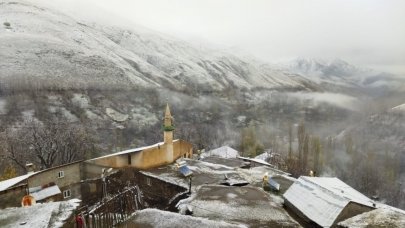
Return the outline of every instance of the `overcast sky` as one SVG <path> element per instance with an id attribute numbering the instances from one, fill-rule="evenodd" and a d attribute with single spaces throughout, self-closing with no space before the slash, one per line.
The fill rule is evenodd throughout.
<path id="1" fill-rule="evenodd" d="M 71 2 L 75 9 L 81 9 L 90 15 L 106 17 L 106 12 L 117 15 L 134 23 L 189 40 L 192 39 L 212 43 L 218 47 L 239 49 L 265 60 L 273 62 L 293 57 L 340 58 L 361 66 L 367 66 L 388 71 L 405 73 L 405 0 L 399 0 L 86 0 L 86 4 L 98 6 L 94 8 L 84 6 L 83 0 L 60 0 L 66 2 Z M 98 10 L 102 8 L 105 12 Z"/>

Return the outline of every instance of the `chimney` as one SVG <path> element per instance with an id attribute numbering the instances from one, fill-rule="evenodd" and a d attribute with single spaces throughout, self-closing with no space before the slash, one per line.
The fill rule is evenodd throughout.
<path id="1" fill-rule="evenodd" d="M 35 165 L 32 163 L 26 163 L 27 174 L 32 173 L 36 172 L 35 171 Z"/>

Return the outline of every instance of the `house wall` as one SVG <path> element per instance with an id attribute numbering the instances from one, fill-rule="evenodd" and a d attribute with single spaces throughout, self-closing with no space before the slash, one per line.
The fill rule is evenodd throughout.
<path id="1" fill-rule="evenodd" d="M 362 213 L 370 211 L 376 209 L 371 207 L 370 207 L 353 202 L 349 202 L 347 205 L 338 216 L 334 222 L 334 225 L 331 227 L 337 227 L 336 224 L 347 219 L 355 216 Z"/>
<path id="2" fill-rule="evenodd" d="M 302 225 L 303 227 L 312 228 L 321 228 L 321 226 L 320 226 L 314 222 L 305 215 L 297 208 L 291 203 L 286 199 L 284 197 L 284 204 L 286 208 L 286 210 L 294 219 L 296 221 Z"/>
<path id="3" fill-rule="evenodd" d="M 42 186 L 48 184 L 52 182 L 58 186 L 62 192 L 70 189 L 71 196 L 68 198 L 81 198 L 80 190 L 81 170 L 80 172 L 81 162 L 77 162 L 75 163 L 61 166 L 42 171 L 28 178 L 28 185 L 31 189 L 33 187 Z M 63 170 L 64 176 L 59 179 L 58 173 Z"/>
<path id="4" fill-rule="evenodd" d="M 112 156 L 93 160 L 91 162 L 98 165 L 116 168 L 132 167 L 139 169 L 147 169 L 156 167 L 172 163 L 175 160 L 183 156 L 186 157 L 191 158 L 193 153 L 193 149 L 192 144 L 182 140 L 178 140 L 173 143 L 173 161 L 168 161 L 166 155 L 167 145 L 165 144 L 151 148 L 140 151 Z M 129 160 L 131 161 L 129 165 Z"/>
<path id="5" fill-rule="evenodd" d="M 146 175 L 136 171 L 135 170 L 134 175 L 132 180 L 138 185 L 141 190 L 143 194 L 143 200 L 148 204 L 150 208 L 157 208 L 162 210 L 177 211 L 174 206 L 178 200 L 182 199 L 180 194 L 188 192 L 186 188 L 160 180 L 151 176 Z M 176 201 L 170 201 L 174 199 Z"/>

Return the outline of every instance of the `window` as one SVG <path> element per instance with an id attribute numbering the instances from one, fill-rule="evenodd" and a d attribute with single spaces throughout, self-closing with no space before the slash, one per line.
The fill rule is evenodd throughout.
<path id="1" fill-rule="evenodd" d="M 68 190 L 64 190 L 63 192 L 63 196 L 64 198 L 68 198 L 71 197 L 71 192 L 69 188 Z"/>
<path id="2" fill-rule="evenodd" d="M 63 178 L 64 176 L 64 171 L 59 171 L 58 176 L 58 178 Z"/>
<path id="3" fill-rule="evenodd" d="M 151 182 L 150 178 L 146 178 L 146 182 L 148 186 L 151 186 Z"/>

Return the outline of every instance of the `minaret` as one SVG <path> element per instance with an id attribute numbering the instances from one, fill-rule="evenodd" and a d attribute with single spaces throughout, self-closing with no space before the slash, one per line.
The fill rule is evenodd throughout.
<path id="1" fill-rule="evenodd" d="M 167 162 L 171 163 L 172 161 L 173 163 L 173 135 L 174 127 L 172 121 L 173 123 L 173 118 L 171 115 L 169 106 L 167 103 L 166 107 L 164 119 L 164 123 L 163 127 L 164 133 L 164 142 L 166 150 L 166 154 Z"/>

